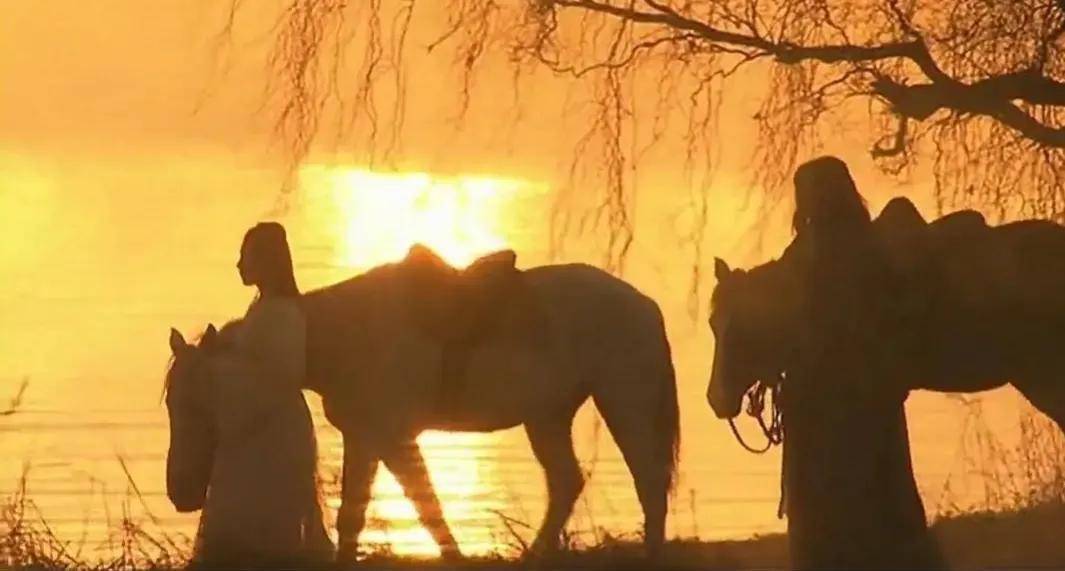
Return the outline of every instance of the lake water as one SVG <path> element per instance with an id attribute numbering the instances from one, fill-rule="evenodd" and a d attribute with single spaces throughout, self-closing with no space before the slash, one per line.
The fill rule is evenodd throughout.
<path id="1" fill-rule="evenodd" d="M 414 240 L 428 242 L 458 264 L 497 247 L 514 247 L 524 267 L 549 259 L 547 223 L 551 193 L 544 185 L 494 176 L 375 175 L 354 169 L 307 168 L 300 186 L 280 208 L 278 174 L 251 163 L 193 156 L 132 156 L 119 160 L 0 154 L 0 397 L 15 393 L 24 378 L 30 381 L 19 414 L 0 418 L 0 497 L 12 494 L 25 470 L 28 495 L 60 537 L 95 544 L 114 528 L 125 506 L 135 518 L 175 533 L 192 534 L 197 516 L 176 514 L 163 488 L 167 427 L 159 392 L 168 356 L 166 336 L 171 325 L 189 334 L 242 313 L 253 293 L 240 285 L 233 265 L 243 230 L 262 218 L 278 218 L 288 226 L 303 289 L 329 284 L 371 266 L 400 257 Z M 675 354 L 681 402 L 683 444 L 680 482 L 668 525 L 671 537 L 738 538 L 785 529 L 777 518 L 779 453 L 751 456 L 735 443 L 725 424 L 712 418 L 703 398 L 713 347 L 703 316 L 693 321 L 687 313 L 690 261 L 663 228 L 669 208 L 641 210 L 646 229 L 636 242 L 625 276 L 662 304 Z M 514 544 L 509 527 L 527 539 L 533 533 L 515 520 L 536 527 L 545 507 L 543 481 L 521 429 L 485 435 L 426 433 L 421 440 L 448 518 L 467 552 L 486 552 Z M 908 405 L 918 481 L 930 516 L 950 501 L 966 504 L 981 501 L 979 479 L 969 474 L 962 445 L 966 406 L 943 395 L 915 394 Z M 579 457 L 592 476 L 570 526 L 582 540 L 635 534 L 642 521 L 629 476 L 616 450 L 590 408 L 582 411 L 575 433 Z M 413 555 L 436 552 L 392 478 L 381 470 L 365 541 Z M 1022 403 L 1010 390 L 985 394 L 985 420 L 1004 441 L 1011 439 Z M 339 435 L 321 418 L 318 398 L 308 393 L 319 427 L 322 472 L 328 477 L 339 471 Z M 599 261 L 578 237 L 560 259 Z M 731 254 L 724 238 L 709 247 L 716 254 Z M 713 236 L 730 236 L 725 213 Z M 145 501 L 129 503 L 132 482 Z M 752 438 L 759 438 L 750 422 L 742 424 Z"/>

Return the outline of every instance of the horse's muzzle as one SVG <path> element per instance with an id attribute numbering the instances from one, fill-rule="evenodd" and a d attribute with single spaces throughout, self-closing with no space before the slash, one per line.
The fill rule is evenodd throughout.
<path id="1" fill-rule="evenodd" d="M 714 385 L 712 380 L 707 392 L 707 401 L 710 407 L 718 419 L 729 419 L 737 417 L 740 414 L 742 406 L 742 394 L 737 398 L 731 398 L 718 390 L 714 390 Z"/>

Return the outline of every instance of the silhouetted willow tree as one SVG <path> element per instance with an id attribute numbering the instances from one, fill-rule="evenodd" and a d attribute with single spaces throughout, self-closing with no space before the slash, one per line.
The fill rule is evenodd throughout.
<path id="1" fill-rule="evenodd" d="M 767 71 L 762 82 L 744 79 L 746 91 L 761 102 L 755 120 L 759 134 L 752 169 L 764 190 L 781 190 L 798 160 L 813 152 L 834 125 L 845 123 L 869 134 L 868 149 L 886 171 L 896 173 L 922 159 L 931 159 L 939 199 L 945 204 L 976 204 L 1004 215 L 1040 215 L 1061 218 L 1065 210 L 1065 66 L 1060 49 L 1065 23 L 1065 0 L 286 0 L 272 59 L 275 94 L 284 102 L 276 125 L 299 159 L 306 154 L 319 130 L 320 111 L 330 99 L 344 100 L 361 137 L 378 156 L 389 156 L 402 138 L 406 69 L 425 50 L 411 51 L 409 30 L 435 30 L 417 46 L 452 50 L 462 113 L 472 108 L 478 71 L 486 59 L 502 53 L 513 67 L 515 83 L 543 69 L 574 79 L 594 103 L 588 130 L 576 143 L 573 172 L 591 165 L 599 183 L 582 187 L 603 189 L 598 213 L 611 229 L 611 260 L 622 259 L 631 239 L 632 171 L 643 148 L 680 136 L 688 152 L 677 160 L 691 176 L 694 204 L 705 222 L 705 180 L 714 163 L 713 134 L 720 94 L 741 69 L 759 65 Z M 382 89 L 400 96 L 386 109 L 379 109 L 376 100 Z M 340 65 L 343 53 L 354 46 L 362 58 L 346 67 Z M 655 102 L 636 94 L 636 83 L 652 83 Z M 337 92 L 337 73 L 355 85 L 345 96 Z M 679 114 L 683 128 L 669 127 Z"/>

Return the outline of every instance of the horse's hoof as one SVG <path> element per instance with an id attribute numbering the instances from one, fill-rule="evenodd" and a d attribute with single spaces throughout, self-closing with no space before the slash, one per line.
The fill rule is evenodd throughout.
<path id="1" fill-rule="evenodd" d="M 358 553 L 357 548 L 345 547 L 341 547 L 336 552 L 335 564 L 339 568 L 344 568 L 354 566 L 358 561 Z"/>
<path id="2" fill-rule="evenodd" d="M 444 561 L 453 563 L 465 559 L 460 550 L 457 546 L 441 547 L 441 557 Z"/>
<path id="3" fill-rule="evenodd" d="M 561 551 L 560 547 L 556 545 L 541 544 L 535 543 L 522 554 L 522 561 L 534 567 L 544 563 L 546 561 L 550 561 L 558 557 Z"/>

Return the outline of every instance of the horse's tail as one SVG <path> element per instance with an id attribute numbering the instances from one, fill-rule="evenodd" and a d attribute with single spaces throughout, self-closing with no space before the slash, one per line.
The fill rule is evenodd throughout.
<path id="1" fill-rule="evenodd" d="M 668 458 L 663 460 L 666 467 L 667 489 L 672 494 L 677 483 L 677 470 L 680 452 L 680 421 L 675 370 L 673 365 L 670 345 L 665 333 L 663 324 L 662 330 L 665 364 L 660 388 L 661 392 L 656 419 L 656 434 L 665 441 L 659 450 L 668 451 Z"/>

